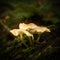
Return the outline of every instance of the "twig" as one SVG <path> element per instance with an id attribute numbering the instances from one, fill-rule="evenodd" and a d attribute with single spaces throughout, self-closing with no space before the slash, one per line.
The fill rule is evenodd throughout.
<path id="1" fill-rule="evenodd" d="M 10 28 L 5 24 L 4 23 L 0 18 L 0 23 L 4 28 L 7 32 L 10 32 Z"/>
<path id="2" fill-rule="evenodd" d="M 2 25 L 6 32 L 7 33 L 14 37 L 16 37 L 11 33 L 10 32 L 10 28 L 4 23 L 5 22 L 0 19 L 0 24 Z M 13 39 L 16 40 L 16 38 Z"/>

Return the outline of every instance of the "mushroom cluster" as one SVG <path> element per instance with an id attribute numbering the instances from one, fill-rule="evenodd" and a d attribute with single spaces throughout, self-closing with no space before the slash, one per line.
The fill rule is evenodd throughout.
<path id="1" fill-rule="evenodd" d="M 9 31 L 15 36 L 20 36 L 22 40 L 23 36 L 23 34 L 24 34 L 30 38 L 31 36 L 33 40 L 34 39 L 33 34 L 33 33 L 38 32 L 36 33 L 40 34 L 46 31 L 47 32 L 51 32 L 50 29 L 48 29 L 47 27 L 39 26 L 35 25 L 37 24 L 31 23 L 28 24 L 22 23 L 19 24 L 19 29 L 13 29 Z"/>

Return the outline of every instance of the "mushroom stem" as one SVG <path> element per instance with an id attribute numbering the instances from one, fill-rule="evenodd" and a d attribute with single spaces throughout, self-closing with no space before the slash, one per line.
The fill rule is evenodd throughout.
<path id="1" fill-rule="evenodd" d="M 29 38 L 29 42 L 32 47 L 33 45 L 33 40 L 30 36 Z"/>
<path id="2" fill-rule="evenodd" d="M 20 39 L 22 43 L 22 45 L 23 43 L 25 47 L 29 47 L 28 46 L 23 39 L 23 35 L 21 33 L 20 35 Z"/>
<path id="3" fill-rule="evenodd" d="M 36 41 L 37 42 L 39 42 L 41 34 L 40 32 L 38 35 L 38 37 Z"/>

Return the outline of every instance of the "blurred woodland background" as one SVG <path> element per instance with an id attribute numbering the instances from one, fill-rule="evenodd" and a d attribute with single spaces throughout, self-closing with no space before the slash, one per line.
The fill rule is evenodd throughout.
<path id="1" fill-rule="evenodd" d="M 44 60 L 58 60 L 56 59 L 60 60 L 57 58 L 60 58 L 58 52 L 59 54 L 60 47 L 59 43 L 60 45 L 60 0 L 3 0 L 1 1 L 0 2 L 0 60 L 21 60 L 19 59 L 24 60 L 41 60 L 39 59 Z M 31 23 L 31 22 L 41 26 L 45 26 L 47 27 L 52 31 L 49 33 L 45 32 L 41 35 L 40 42 L 38 43 L 35 44 L 37 45 L 30 47 L 32 46 L 30 46 L 26 48 L 25 49 L 24 45 L 21 46 L 20 42 L 16 41 L 18 40 L 13 38 L 17 38 L 16 37 L 12 35 L 9 31 L 11 29 L 18 28 L 19 23 L 23 23 L 21 22 L 26 23 Z"/>

